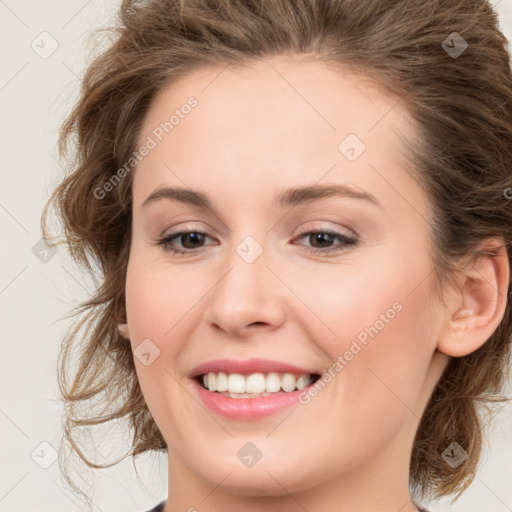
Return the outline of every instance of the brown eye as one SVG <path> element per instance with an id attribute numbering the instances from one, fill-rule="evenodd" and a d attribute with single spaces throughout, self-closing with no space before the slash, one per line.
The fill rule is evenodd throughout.
<path id="1" fill-rule="evenodd" d="M 177 254 L 184 254 L 188 252 L 192 253 L 203 246 L 206 238 L 211 238 L 206 233 L 199 231 L 184 231 L 170 234 L 163 237 L 157 241 L 157 244 L 163 246 L 165 250 Z M 181 246 L 175 247 L 175 240 L 181 241 Z"/>
<path id="2" fill-rule="evenodd" d="M 306 239 L 311 245 L 311 247 L 304 247 L 304 251 L 311 253 L 326 253 L 343 251 L 345 247 L 354 246 L 357 244 L 357 239 L 344 235 L 344 234 L 329 230 L 318 230 L 314 231 L 308 231 L 304 232 L 294 240 L 299 240 Z M 333 249 L 332 245 L 337 240 L 340 242 Z"/>

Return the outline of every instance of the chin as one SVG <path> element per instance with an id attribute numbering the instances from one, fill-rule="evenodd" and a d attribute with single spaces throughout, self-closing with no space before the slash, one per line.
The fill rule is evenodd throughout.
<path id="1" fill-rule="evenodd" d="M 252 467 L 246 468 L 237 459 L 235 464 L 212 464 L 206 473 L 203 466 L 201 471 L 203 478 L 209 481 L 216 487 L 221 480 L 223 490 L 235 495 L 249 497 L 277 496 L 286 495 L 291 492 L 303 491 L 316 484 L 313 472 L 309 466 L 306 472 L 302 469 L 298 474 L 298 468 L 305 468 L 303 464 L 293 460 L 288 460 L 283 456 L 278 464 L 270 460 L 264 462 L 263 458 Z"/>

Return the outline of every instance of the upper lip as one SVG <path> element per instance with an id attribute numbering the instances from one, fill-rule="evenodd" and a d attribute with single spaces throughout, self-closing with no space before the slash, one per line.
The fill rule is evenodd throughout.
<path id="1" fill-rule="evenodd" d="M 268 373 L 273 372 L 282 373 L 305 374 L 317 374 L 317 372 L 286 363 L 258 358 L 253 358 L 246 360 L 219 359 L 206 362 L 201 364 L 193 369 L 190 374 L 192 378 L 211 372 L 235 373 L 245 375 L 256 373 Z"/>

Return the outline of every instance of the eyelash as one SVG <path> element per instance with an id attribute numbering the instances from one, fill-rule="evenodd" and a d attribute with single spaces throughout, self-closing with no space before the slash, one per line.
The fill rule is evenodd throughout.
<path id="1" fill-rule="evenodd" d="M 171 241 L 184 235 L 195 233 L 209 237 L 207 233 L 197 230 L 189 230 L 169 234 L 156 240 L 156 244 L 163 247 L 165 251 L 168 251 L 176 255 L 193 254 L 201 248 L 184 250 L 170 246 Z M 358 241 L 356 238 L 350 237 L 341 233 L 327 229 L 319 230 L 312 230 L 302 229 L 294 239 L 295 240 L 304 238 L 307 235 L 320 234 L 327 234 L 338 238 L 345 247 L 349 247 L 357 245 Z M 309 248 L 306 247 L 301 250 L 311 254 L 329 254 L 333 252 L 340 252 L 344 249 L 336 248 L 325 248 L 327 249 Z"/>

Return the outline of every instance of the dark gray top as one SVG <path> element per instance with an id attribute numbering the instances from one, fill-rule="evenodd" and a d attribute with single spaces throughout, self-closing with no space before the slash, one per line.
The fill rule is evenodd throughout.
<path id="1" fill-rule="evenodd" d="M 149 511 L 147 512 L 163 512 L 166 501 L 164 500 Z"/>
<path id="2" fill-rule="evenodd" d="M 164 500 L 149 511 L 147 512 L 163 512 L 166 501 Z M 427 510 L 417 505 L 417 509 L 418 508 L 420 512 L 428 512 Z"/>

